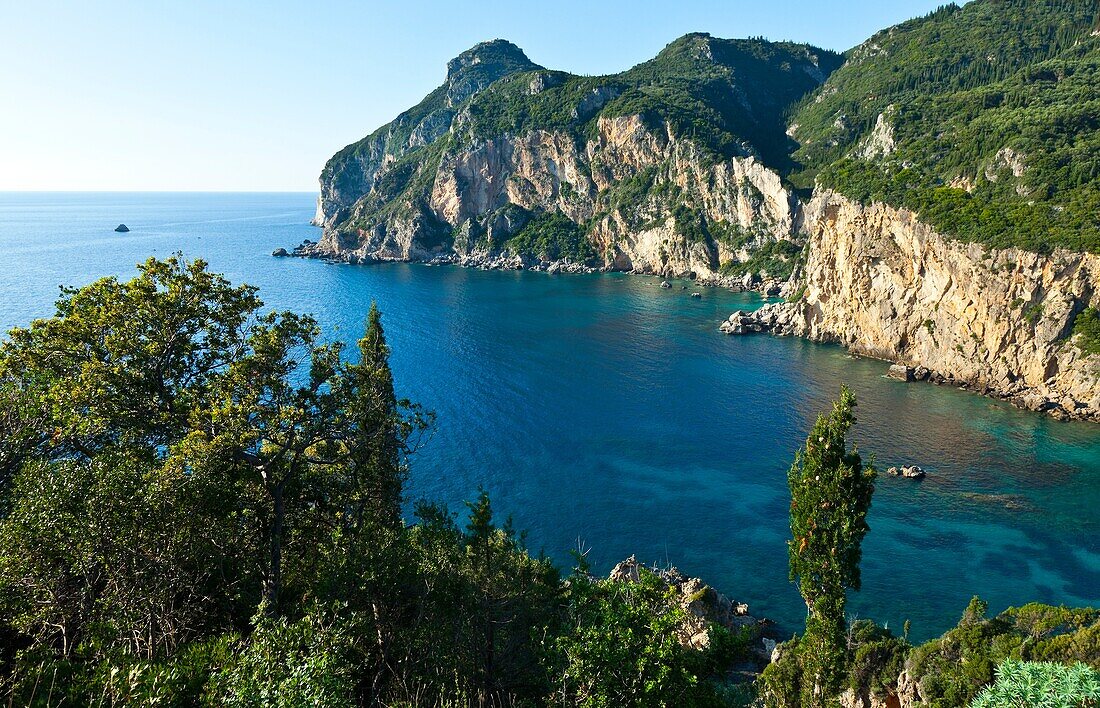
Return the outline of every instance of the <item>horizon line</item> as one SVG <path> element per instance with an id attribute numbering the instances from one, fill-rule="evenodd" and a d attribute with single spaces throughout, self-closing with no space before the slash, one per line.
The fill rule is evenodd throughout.
<path id="1" fill-rule="evenodd" d="M 281 189 L 252 190 L 248 189 L 0 189 L 0 194 L 38 194 L 89 193 L 112 194 L 141 193 L 158 194 L 188 193 L 201 194 L 319 194 L 319 190 Z"/>

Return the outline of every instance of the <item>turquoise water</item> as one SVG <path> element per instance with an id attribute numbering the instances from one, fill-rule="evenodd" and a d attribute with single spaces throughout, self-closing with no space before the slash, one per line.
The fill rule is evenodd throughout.
<path id="1" fill-rule="evenodd" d="M 269 307 L 312 312 L 332 337 L 355 338 L 373 298 L 383 310 L 399 392 L 438 412 L 439 425 L 413 464 L 410 495 L 442 500 L 457 509 L 483 485 L 498 509 L 564 566 L 580 541 L 600 570 L 633 553 L 648 561 L 675 564 L 793 630 L 805 612 L 786 572 L 787 466 L 813 420 L 847 381 L 860 397 L 855 441 L 882 466 L 917 463 L 931 470 L 925 481 L 880 478 L 863 563 L 863 591 L 852 595 L 851 612 L 898 626 L 908 617 L 918 639 L 939 633 L 955 623 L 972 594 L 981 594 L 995 610 L 1032 600 L 1080 605 L 1100 602 L 1100 425 L 1058 422 L 954 389 L 887 380 L 885 363 L 851 358 L 840 348 L 781 338 L 722 336 L 715 328 L 733 309 L 758 305 L 755 296 L 705 288 L 697 301 L 678 288 L 661 290 L 656 279 L 621 275 L 568 276 L 407 265 L 348 266 L 270 257 L 270 250 L 319 235 L 307 223 L 313 208 L 312 194 L 0 194 L 0 326 L 6 328 L 49 314 L 59 284 L 82 284 L 105 274 L 130 275 L 137 260 L 178 251 L 204 259 L 234 280 L 257 284 Z M 130 225 L 129 235 L 111 231 L 120 221 Z"/>

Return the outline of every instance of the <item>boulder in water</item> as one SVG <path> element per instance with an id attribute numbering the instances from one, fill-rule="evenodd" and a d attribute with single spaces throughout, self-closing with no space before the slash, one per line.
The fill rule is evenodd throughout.
<path id="1" fill-rule="evenodd" d="M 908 465 L 910 466 L 890 467 L 886 472 L 894 476 L 899 476 L 912 479 L 920 479 L 925 477 L 926 473 L 921 467 L 914 465 Z"/>
<path id="2" fill-rule="evenodd" d="M 903 364 L 894 364 L 889 367 L 887 377 L 907 382 L 915 380 L 914 369 Z"/>
<path id="3" fill-rule="evenodd" d="M 273 251 L 271 255 L 275 257 L 287 257 L 291 254 L 284 248 L 278 248 Z"/>
<path id="4" fill-rule="evenodd" d="M 125 224 L 121 223 L 114 229 L 115 232 L 124 233 L 131 231 Z"/>

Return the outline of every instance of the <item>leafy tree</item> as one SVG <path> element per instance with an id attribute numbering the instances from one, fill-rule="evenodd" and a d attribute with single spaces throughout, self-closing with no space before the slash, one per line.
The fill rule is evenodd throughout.
<path id="1" fill-rule="evenodd" d="M 2 418 L 5 436 L 0 455 L 9 477 L 0 524 L 0 603 L 5 623 L 34 645 L 64 656 L 107 656 L 118 648 L 153 661 L 168 656 L 191 639 L 249 626 L 248 619 L 260 604 L 271 614 L 295 614 L 327 581 L 331 590 L 363 571 L 364 556 L 354 556 L 358 566 L 326 565 L 342 542 L 364 550 L 382 528 L 391 542 L 401 534 L 400 507 L 406 457 L 431 418 L 395 396 L 379 314 L 373 307 L 357 364 L 342 361 L 340 344 L 322 344 L 312 319 L 288 313 L 257 314 L 261 304 L 252 287 L 231 285 L 199 261 L 146 261 L 132 281 L 105 278 L 82 289 L 64 289 L 55 317 L 13 331 L 0 350 L 0 394 L 16 404 Z"/>
<path id="2" fill-rule="evenodd" d="M 803 706 L 820 705 L 840 687 L 845 666 L 845 616 L 846 590 L 860 588 L 861 542 L 869 529 L 866 519 L 874 489 L 875 471 L 869 467 L 865 468 L 858 453 L 847 449 L 845 437 L 854 422 L 855 395 L 844 386 L 830 416 L 819 417 L 787 476 L 792 497 L 790 514 L 792 539 L 788 542 L 791 580 L 797 582 L 807 607 L 806 630 L 799 645 L 804 677 L 802 692 Z"/>

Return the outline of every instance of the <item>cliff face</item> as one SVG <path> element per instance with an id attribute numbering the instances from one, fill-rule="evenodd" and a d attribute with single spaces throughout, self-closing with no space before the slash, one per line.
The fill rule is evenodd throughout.
<path id="1" fill-rule="evenodd" d="M 320 177 L 320 193 L 314 225 L 331 229 L 349 216 L 353 206 L 359 199 L 373 190 L 379 178 L 401 158 L 414 150 L 433 144 L 447 133 L 455 116 L 455 109 L 499 79 L 514 73 L 540 69 L 515 45 L 502 39 L 476 45 L 448 62 L 446 81 L 417 105 L 362 140 L 346 147 L 331 158 L 325 166 Z"/>
<path id="2" fill-rule="evenodd" d="M 392 209 L 371 227 L 347 232 L 329 228 L 313 250 L 318 254 L 356 262 L 375 260 L 426 260 L 439 257 L 485 255 L 506 248 L 506 243 L 538 213 L 559 212 L 574 222 L 591 224 L 586 236 L 596 248 L 598 265 L 619 270 L 661 274 L 695 274 L 705 277 L 716 277 L 721 263 L 744 257 L 764 242 L 792 237 L 798 214 L 798 202 L 774 170 L 768 169 L 753 157 L 737 157 L 718 162 L 700 152 L 692 142 L 647 127 L 639 115 L 598 119 L 595 139 L 579 144 L 571 135 L 558 131 L 535 131 L 522 136 L 486 140 L 444 154 L 431 179 L 430 195 L 423 208 Z M 714 234 L 721 229 L 743 235 L 739 243 Z M 639 193 L 624 202 L 623 191 L 635 187 Z"/>
<path id="3" fill-rule="evenodd" d="M 832 192 L 822 192 L 805 206 L 805 227 L 810 246 L 800 281 L 806 287 L 798 303 L 772 305 L 763 315 L 776 331 L 845 345 L 857 353 L 927 369 L 945 380 L 1009 399 L 1026 408 L 1048 411 L 1059 416 L 1100 420 L 1100 357 L 1088 357 L 1068 340 L 1076 316 L 1087 306 L 1100 304 L 1100 256 L 1058 250 L 1048 256 L 1012 249 L 997 250 L 947 239 L 919 221 L 911 212 L 879 204 L 864 206 Z"/>
<path id="4" fill-rule="evenodd" d="M 949 7 L 881 34 L 845 57 L 804 45 L 686 35 L 651 60 L 615 76 L 583 77 L 545 69 L 531 62 L 516 45 L 499 40 L 478 45 L 448 63 L 446 81 L 414 108 L 336 155 L 324 166 L 316 223 L 325 229 L 319 242 L 300 245 L 294 254 L 353 262 L 415 260 L 515 267 L 605 269 L 743 283 L 764 282 L 763 289 L 799 298 L 731 319 L 727 332 L 770 330 L 844 344 L 855 352 L 921 368 L 920 378 L 956 383 L 1060 416 L 1100 420 L 1099 356 L 1087 356 L 1070 341 L 1074 319 L 1084 308 L 1100 304 L 1100 251 L 1062 229 L 1058 238 L 1034 240 L 1043 223 L 1072 221 L 1090 208 L 1094 152 L 1084 148 L 1052 163 L 1072 165 L 1076 176 L 1043 175 L 1042 190 L 1020 181 L 1037 177 L 1035 155 L 1089 138 L 1085 128 L 1041 125 L 1059 139 L 1015 148 L 1014 136 L 985 130 L 981 150 L 966 150 L 942 165 L 920 132 L 922 87 L 950 96 L 961 85 L 989 86 L 980 108 L 935 103 L 946 117 L 970 125 L 973 110 L 998 127 L 1031 118 L 1035 96 L 1066 110 L 1097 73 L 1089 62 L 1096 45 L 1078 36 L 1092 26 L 1086 3 L 1068 3 L 1038 24 L 1068 27 L 1049 48 L 1044 29 L 995 63 L 998 69 L 943 77 L 931 70 L 898 82 L 875 66 L 909 67 L 907 31 L 938 38 L 937 57 L 969 46 L 988 21 L 1009 22 L 990 0 L 976 0 L 962 9 Z M 914 189 L 930 190 L 918 207 L 928 222 L 953 221 L 964 241 L 943 236 L 903 207 Z M 1000 99 L 1017 82 L 1058 81 L 1050 90 L 1018 92 L 1010 103 Z M 791 184 L 810 185 L 817 191 L 803 205 Z M 950 143 L 959 130 L 943 132 L 934 120 L 929 133 Z M 822 187 L 838 181 L 861 202 Z M 1091 216 L 1077 232 L 1096 229 Z M 1004 32 L 1025 32 L 1010 22 Z"/>
<path id="5" fill-rule="evenodd" d="M 689 35 L 669 45 L 657 58 L 615 76 L 581 77 L 538 68 L 514 45 L 499 41 L 478 45 L 449 63 L 446 83 L 390 124 L 334 155 L 323 171 L 316 224 L 325 228 L 320 242 L 299 248 L 297 254 L 357 262 L 380 260 L 486 261 L 503 257 L 537 267 L 558 260 L 579 260 L 589 267 L 674 275 L 691 274 L 716 279 L 723 265 L 745 262 L 761 245 L 794 238 L 799 203 L 766 158 L 787 153 L 781 118 L 786 108 L 818 86 L 841 61 L 838 55 L 803 45 Z"/>

